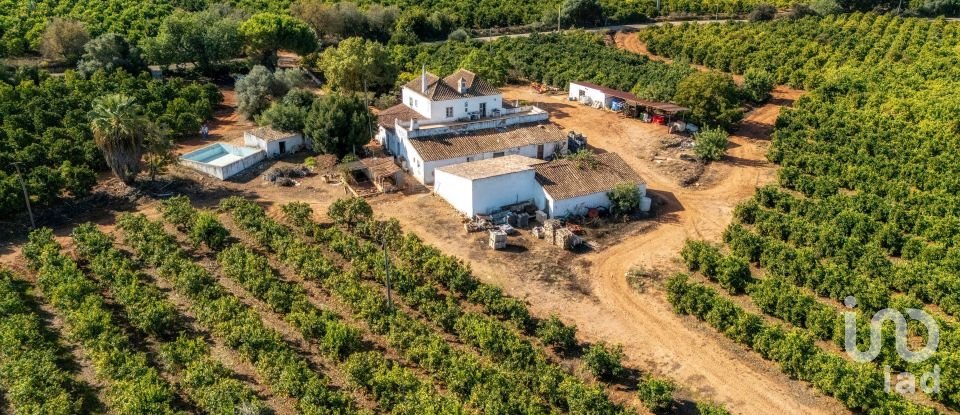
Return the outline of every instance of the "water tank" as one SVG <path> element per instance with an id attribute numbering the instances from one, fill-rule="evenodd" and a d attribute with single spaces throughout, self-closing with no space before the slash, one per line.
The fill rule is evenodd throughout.
<path id="1" fill-rule="evenodd" d="M 648 197 L 644 196 L 641 200 L 640 203 L 640 209 L 642 212 L 646 212 L 650 211 L 652 204 L 652 199 Z"/>

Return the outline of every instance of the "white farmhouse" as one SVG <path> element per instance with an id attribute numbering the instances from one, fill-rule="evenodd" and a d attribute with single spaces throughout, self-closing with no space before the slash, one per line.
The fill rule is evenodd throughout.
<path id="1" fill-rule="evenodd" d="M 534 106 L 517 107 L 504 104 L 501 93 L 472 72 L 462 69 L 444 78 L 440 78 L 425 71 L 401 89 L 403 102 L 378 114 L 379 130 L 376 139 L 406 169 L 419 181 L 425 184 L 434 184 L 434 170 L 439 167 L 466 162 L 482 160 L 514 154 L 542 159 L 549 158 L 565 149 L 566 137 L 561 129 L 549 122 L 548 112 Z"/>
<path id="2" fill-rule="evenodd" d="M 503 206 L 532 200 L 542 191 L 535 178 L 534 165 L 545 162 L 542 160 L 516 155 L 501 157 L 440 167 L 435 170 L 435 178 L 434 193 L 445 199 L 456 209 L 469 217 L 496 212 Z"/>

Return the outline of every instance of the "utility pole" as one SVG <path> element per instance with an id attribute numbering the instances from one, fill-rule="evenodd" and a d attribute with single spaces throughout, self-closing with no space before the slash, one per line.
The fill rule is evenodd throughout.
<path id="1" fill-rule="evenodd" d="M 30 219 L 31 225 L 31 229 L 35 229 L 36 227 L 29 200 L 28 192 L 22 175 L 19 169 L 19 163 L 17 162 L 10 163 L 15 167 L 22 189 L 24 196 L 25 203 Z"/>
<path id="2" fill-rule="evenodd" d="M 384 236 L 382 240 L 382 246 L 384 257 L 385 277 L 386 295 L 388 308 L 392 310 L 393 306 L 391 293 L 390 274 L 390 266 L 389 255 L 387 250 L 386 241 L 386 236 Z"/>
<path id="3" fill-rule="evenodd" d="M 562 3 L 558 4 L 558 19 L 557 32 L 559 33 L 561 30 L 561 17 Z"/>

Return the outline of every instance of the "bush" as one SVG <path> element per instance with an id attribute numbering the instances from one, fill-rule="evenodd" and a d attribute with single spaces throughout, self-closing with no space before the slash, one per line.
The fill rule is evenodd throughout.
<path id="1" fill-rule="evenodd" d="M 90 40 L 90 36 L 86 28 L 83 23 L 77 21 L 55 18 L 50 21 L 41 38 L 40 51 L 45 59 L 63 61 L 70 66 L 77 62 L 84 51 L 84 45 Z"/>
<path id="2" fill-rule="evenodd" d="M 748 14 L 747 19 L 751 22 L 755 22 L 773 20 L 776 14 L 777 10 L 773 5 L 767 4 L 759 4 L 752 12 Z"/>
<path id="3" fill-rule="evenodd" d="M 723 288 L 727 289 L 732 294 L 742 293 L 751 278 L 749 263 L 745 258 L 733 255 L 728 255 L 721 259 L 718 267 L 717 280 Z"/>
<path id="4" fill-rule="evenodd" d="M 748 68 L 744 74 L 744 84 L 742 88 L 745 98 L 756 103 L 762 102 L 768 99 L 774 86 L 774 78 L 770 73 L 764 70 L 756 68 Z"/>
<path id="5" fill-rule="evenodd" d="M 703 402 L 697 404 L 697 410 L 699 415 L 730 415 L 730 412 L 725 409 L 721 404 L 707 403 L 701 403 Z"/>
<path id="6" fill-rule="evenodd" d="M 640 192 L 636 184 L 627 182 L 617 184 L 607 196 L 611 203 L 610 209 L 612 214 L 618 216 L 626 217 L 638 210 L 640 206 L 641 198 Z"/>
<path id="7" fill-rule="evenodd" d="M 624 370 L 621 362 L 624 356 L 621 345 L 608 348 L 606 343 L 602 341 L 591 345 L 583 357 L 583 362 L 594 376 L 602 380 L 609 380 L 614 379 L 622 375 Z"/>
<path id="8" fill-rule="evenodd" d="M 337 223 L 352 228 L 354 224 L 368 220 L 372 217 L 373 213 L 371 206 L 363 198 L 357 197 L 350 197 L 352 198 L 340 199 L 332 203 L 328 210 L 328 216 Z"/>
<path id="9" fill-rule="evenodd" d="M 672 382 L 668 380 L 650 378 L 646 378 L 639 383 L 638 388 L 638 396 L 645 407 L 654 412 L 663 412 L 669 410 L 673 404 L 673 394 L 676 389 L 676 385 Z"/>
<path id="10" fill-rule="evenodd" d="M 551 315 L 549 319 L 542 321 L 537 329 L 536 334 L 539 339 L 545 344 L 550 346 L 557 350 L 569 351 L 576 346 L 576 326 L 570 326 L 566 325 L 555 315 Z"/>
<path id="11" fill-rule="evenodd" d="M 464 42 L 470 39 L 470 35 L 464 28 L 460 28 L 450 33 L 448 37 L 448 41 L 457 42 Z"/>
<path id="12" fill-rule="evenodd" d="M 198 212 L 189 231 L 189 237 L 191 241 L 195 246 L 199 246 L 201 243 L 207 246 L 210 250 L 218 251 L 225 246 L 230 233 L 218 220 L 214 213 L 206 211 Z"/>
<path id="13" fill-rule="evenodd" d="M 705 128 L 696 134 L 694 146 L 694 153 L 703 161 L 707 162 L 720 160 L 725 154 L 728 143 L 729 134 L 724 130 L 720 128 Z"/>
<path id="14" fill-rule="evenodd" d="M 740 92 L 730 75 L 711 71 L 709 72 L 696 72 L 686 77 L 677 84 L 676 94 L 674 98 L 677 104 L 690 108 L 690 113 L 691 120 L 703 126 L 716 126 L 722 129 L 729 129 L 742 118 L 743 112 L 740 102 Z"/>

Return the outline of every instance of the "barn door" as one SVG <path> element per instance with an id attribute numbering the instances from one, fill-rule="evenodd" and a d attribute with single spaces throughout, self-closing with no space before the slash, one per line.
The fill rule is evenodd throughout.
<path id="1" fill-rule="evenodd" d="M 537 158 L 539 159 L 543 159 L 544 157 L 544 146 L 545 145 L 541 144 L 537 146 Z"/>

